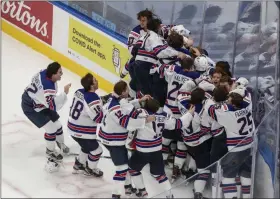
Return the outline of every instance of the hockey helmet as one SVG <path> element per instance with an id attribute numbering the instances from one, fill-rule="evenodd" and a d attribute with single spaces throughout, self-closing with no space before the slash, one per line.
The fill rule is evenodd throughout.
<path id="1" fill-rule="evenodd" d="M 242 77 L 241 77 L 236 80 L 237 88 L 242 87 L 246 88 L 248 86 L 249 82 L 246 78 Z"/>
<path id="2" fill-rule="evenodd" d="M 198 72 L 203 72 L 207 70 L 208 66 L 208 61 L 206 57 L 202 56 L 199 56 L 195 58 L 194 62 L 195 70 L 200 71 Z"/>
<path id="3" fill-rule="evenodd" d="M 173 27 L 172 26 L 171 31 L 174 31 L 181 35 L 185 37 L 189 37 L 191 33 L 191 32 L 182 25 L 177 25 Z"/>

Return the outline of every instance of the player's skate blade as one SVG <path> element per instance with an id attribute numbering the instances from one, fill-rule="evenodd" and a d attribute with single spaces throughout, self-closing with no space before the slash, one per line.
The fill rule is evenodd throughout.
<path id="1" fill-rule="evenodd" d="M 46 152 L 47 158 L 55 161 L 59 161 L 58 162 L 63 160 L 63 156 L 55 151 L 52 151 L 47 148 L 46 147 Z"/>
<path id="2" fill-rule="evenodd" d="M 87 176 L 102 177 L 103 176 L 103 172 L 99 169 L 98 168 L 90 169 L 88 166 L 85 168 L 84 175 Z"/>
<path id="3" fill-rule="evenodd" d="M 126 185 L 124 186 L 125 190 L 125 195 L 127 196 L 131 196 L 131 195 L 136 193 L 137 191 L 137 189 L 131 186 L 133 185 L 130 184 L 128 185 Z"/>
<path id="4" fill-rule="evenodd" d="M 136 194 L 137 197 L 142 198 L 147 198 L 148 196 L 148 194 L 145 188 L 141 189 L 140 188 Z"/>
<path id="5" fill-rule="evenodd" d="M 75 158 L 75 164 L 74 164 L 72 173 L 75 174 L 77 174 L 84 173 L 85 169 L 85 166 L 81 163 L 79 162 L 77 158 Z"/>

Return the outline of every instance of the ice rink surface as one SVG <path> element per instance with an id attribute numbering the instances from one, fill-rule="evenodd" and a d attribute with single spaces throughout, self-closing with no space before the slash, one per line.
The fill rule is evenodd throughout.
<path id="1" fill-rule="evenodd" d="M 64 157 L 64 168 L 62 167 L 60 171 L 52 174 L 45 172 L 44 167 L 46 161 L 45 154 L 45 150 L 44 129 L 38 129 L 26 118 L 21 109 L 21 96 L 25 87 L 29 84 L 33 75 L 41 69 L 45 68 L 52 60 L 35 51 L 6 34 L 2 32 L 2 57 L 1 61 L 2 72 L 1 76 L 2 86 L 1 90 L 2 94 L 2 129 L 1 133 L 2 145 L 2 197 L 33 198 L 50 198 L 55 197 L 62 198 L 110 198 L 113 184 L 112 178 L 115 172 L 113 164 L 110 159 L 101 158 L 98 166 L 105 172 L 103 178 L 99 179 L 72 174 L 72 169 L 74 162 L 74 156 L 70 156 Z M 74 91 L 80 87 L 80 77 L 64 68 L 63 69 L 62 81 L 58 82 L 59 92 L 63 90 L 64 85 L 72 82 L 72 86 L 68 95 L 68 100 L 66 104 L 59 113 L 61 117 L 60 120 L 63 125 L 65 141 L 72 151 L 79 152 L 79 147 L 68 134 L 66 127 L 70 105 Z M 147 165 L 143 171 L 144 179 L 149 196 L 152 197 L 163 191 L 154 178 L 149 173 L 149 168 Z M 193 196 L 192 191 L 192 183 L 187 187 L 184 185 L 174 190 L 174 198 L 190 198 Z M 109 155 L 107 150 L 103 147 L 103 155 Z M 171 171 L 167 169 L 167 176 L 171 177 Z M 97 90 L 100 95 L 106 94 L 101 90 Z"/>

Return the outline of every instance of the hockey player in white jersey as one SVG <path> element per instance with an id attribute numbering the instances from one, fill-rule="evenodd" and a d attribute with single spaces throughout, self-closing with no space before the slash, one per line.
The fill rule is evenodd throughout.
<path id="1" fill-rule="evenodd" d="M 98 88 L 98 81 L 94 78 L 92 74 L 88 73 L 81 80 L 82 89 L 78 89 L 74 94 L 73 101 L 70 110 L 68 122 L 68 131 L 72 138 L 80 145 L 81 149 L 79 157 L 75 159 L 75 163 L 73 169 L 73 173 L 77 173 L 83 171 L 85 175 L 99 177 L 103 176 L 103 172 L 99 169 L 97 167 L 98 162 L 103 151 L 96 139 L 97 124 L 101 122 L 103 118 L 102 103 L 100 98 L 96 92 Z"/>
<path id="2" fill-rule="evenodd" d="M 172 115 L 176 118 L 182 117 L 178 108 L 177 101 L 177 97 L 179 90 L 184 83 L 188 80 L 193 80 L 199 78 L 199 73 L 193 71 L 193 58 L 188 57 L 181 60 L 181 66 L 175 65 L 168 65 L 164 64 L 158 68 L 160 75 L 164 76 L 168 84 L 167 97 L 166 102 L 164 108 L 164 112 L 168 113 Z M 183 141 L 181 134 L 181 130 L 164 130 L 163 135 L 163 158 L 166 163 L 169 152 L 169 146 L 172 140 L 177 141 L 177 148 L 175 157 L 174 161 L 173 174 L 173 178 L 176 179 L 178 178 L 183 165 L 186 158 L 186 153 L 187 149 Z"/>
<path id="3" fill-rule="evenodd" d="M 113 162 L 116 168 L 115 174 L 113 178 L 115 184 L 113 190 L 112 194 L 112 198 L 120 198 L 123 189 L 124 189 L 126 177 L 128 169 L 128 153 L 125 145 L 128 135 L 128 131 L 133 131 L 144 127 L 146 122 L 150 122 L 156 119 L 152 116 L 148 116 L 144 118 L 139 118 L 135 119 L 139 113 L 134 108 L 128 115 L 127 108 L 122 107 L 119 101 L 123 98 L 128 98 L 129 89 L 127 83 L 123 81 L 118 81 L 114 86 L 114 91 L 111 97 L 108 101 L 104 114 L 104 118 L 102 123 L 100 127 L 99 136 L 101 140 L 103 145 L 107 148 L 109 152 Z M 149 96 L 144 96 L 143 98 L 134 100 L 130 102 L 136 107 L 140 107 L 140 104 L 149 98 Z"/>
<path id="4" fill-rule="evenodd" d="M 163 188 L 166 192 L 166 198 L 173 198 L 172 192 L 167 192 L 171 189 L 171 185 L 165 173 L 164 166 L 163 158 L 161 150 L 162 148 L 162 133 L 165 128 L 170 129 L 176 129 L 181 128 L 184 126 L 188 126 L 190 121 L 193 116 L 194 108 L 187 113 L 179 119 L 173 119 L 175 118 L 168 119 L 166 113 L 155 113 L 159 110 L 160 105 L 158 101 L 153 99 L 149 99 L 145 104 L 144 109 L 140 109 L 141 111 L 139 116 L 151 115 L 155 115 L 156 119 L 152 122 L 145 125 L 145 128 L 137 130 L 136 143 L 136 150 L 129 161 L 129 171 L 131 175 L 133 181 L 136 187 L 139 191 L 136 195 L 141 198 L 146 197 L 148 194 L 146 190 L 141 171 L 146 164 L 150 164 L 150 173 L 158 182 Z"/>
<path id="5" fill-rule="evenodd" d="M 141 37 L 138 41 L 141 45 L 137 53 L 135 60 L 134 65 L 133 64 L 135 74 L 137 74 L 136 78 L 137 82 L 137 85 L 142 94 L 146 95 L 147 94 L 152 95 L 152 78 L 150 74 L 150 71 L 153 65 L 158 63 L 158 59 L 172 57 L 177 57 L 181 59 L 187 56 L 184 53 L 177 51 L 166 44 L 158 33 L 161 24 L 161 20 L 156 18 L 152 18 L 154 19 L 149 20 L 147 25 L 148 31 L 146 35 Z"/>
<path id="6" fill-rule="evenodd" d="M 50 171 L 55 171 L 59 168 L 59 164 L 55 163 L 58 161 L 62 161 L 63 157 L 61 154 L 56 152 L 55 147 L 56 142 L 58 146 L 64 153 L 69 153 L 69 149 L 64 143 L 64 137 L 63 132 L 62 125 L 59 120 L 59 116 L 57 111 L 61 109 L 65 103 L 67 99 L 67 95 L 69 91 L 71 84 L 66 85 L 63 92 L 57 95 L 57 83 L 61 78 L 62 74 L 62 69 L 60 63 L 54 62 L 48 65 L 47 69 L 42 70 L 34 75 L 30 84 L 26 88 L 22 96 L 21 106 L 24 113 L 31 122 L 39 128 L 43 128 L 46 132 L 44 136 L 46 143 L 46 152 L 48 159 L 48 163 L 46 168 Z"/>
<path id="7" fill-rule="evenodd" d="M 222 159 L 221 164 L 223 170 L 223 174 L 222 187 L 225 198 L 232 198 L 237 197 L 237 190 L 235 178 L 239 173 L 242 187 L 242 197 L 246 198 L 250 197 L 251 173 L 251 164 L 252 158 L 251 153 L 251 149 L 253 141 L 253 135 L 255 128 L 254 122 L 252 116 L 252 103 L 248 102 L 244 99 L 245 93 L 245 89 L 243 88 L 241 89 L 235 89 L 230 92 L 228 102 L 210 106 L 208 113 L 211 118 L 215 120 L 225 128 L 226 132 L 227 138 L 226 142 L 229 153 Z M 214 91 L 214 99 L 216 93 Z M 225 90 L 220 90 L 223 91 L 227 94 Z"/>

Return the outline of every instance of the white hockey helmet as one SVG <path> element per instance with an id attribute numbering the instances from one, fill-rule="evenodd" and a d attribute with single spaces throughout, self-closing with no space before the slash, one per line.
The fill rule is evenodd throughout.
<path id="1" fill-rule="evenodd" d="M 242 88 L 246 88 L 248 86 L 249 82 L 246 78 L 242 77 L 241 77 L 236 80 L 237 88 L 244 87 Z"/>
<path id="2" fill-rule="evenodd" d="M 194 62 L 195 70 L 202 72 L 207 70 L 208 66 L 208 61 L 206 57 L 203 56 L 199 56 L 195 58 Z"/>
<path id="3" fill-rule="evenodd" d="M 172 26 L 171 31 L 174 31 L 181 35 L 185 37 L 189 37 L 191 33 L 191 32 L 182 25 L 177 25 L 173 27 Z"/>
<path id="4" fill-rule="evenodd" d="M 233 90 L 228 93 L 236 93 L 242 96 L 243 97 L 245 97 L 245 88 L 237 88 Z"/>

